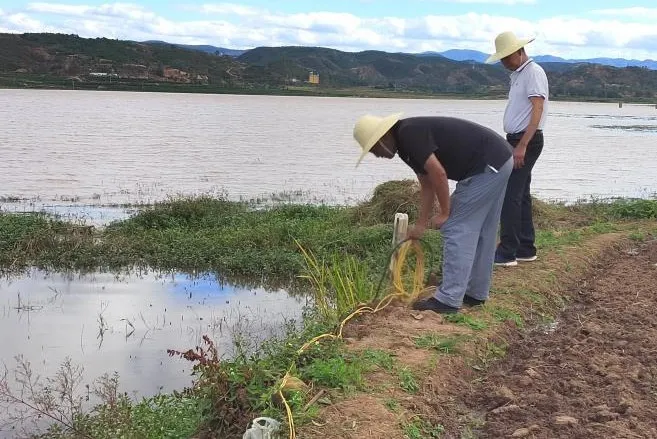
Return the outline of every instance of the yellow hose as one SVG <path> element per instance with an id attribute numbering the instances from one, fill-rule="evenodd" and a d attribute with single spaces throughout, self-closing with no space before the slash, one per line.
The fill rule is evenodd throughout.
<path id="1" fill-rule="evenodd" d="M 315 337 L 306 343 L 296 352 L 299 355 L 315 344 L 325 339 L 341 339 L 344 326 L 353 318 L 361 314 L 379 312 L 388 306 L 394 299 L 398 299 L 407 304 L 413 302 L 425 291 L 424 285 L 424 253 L 418 240 L 407 240 L 401 244 L 393 256 L 391 266 L 393 291 L 381 299 L 374 307 L 368 306 L 359 307 L 350 314 L 341 322 L 337 334 L 327 333 Z M 294 362 L 281 381 L 277 393 L 284 403 L 288 420 L 289 439 L 296 439 L 296 435 L 292 411 L 284 396 L 283 391 L 288 382 Z M 413 286 L 410 292 L 406 291 L 403 282 L 402 276 L 404 264 L 411 247 L 416 255 L 416 262 L 413 280 Z"/>

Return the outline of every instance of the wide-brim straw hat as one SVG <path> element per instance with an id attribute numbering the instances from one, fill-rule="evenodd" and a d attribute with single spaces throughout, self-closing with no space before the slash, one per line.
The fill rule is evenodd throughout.
<path id="1" fill-rule="evenodd" d="M 526 38 L 518 39 L 514 33 L 509 31 L 510 32 L 504 32 L 498 35 L 495 40 L 495 44 L 496 52 L 488 57 L 485 62 L 488 64 L 498 61 L 512 54 L 534 40 L 536 38 Z"/>
<path id="2" fill-rule="evenodd" d="M 354 127 L 353 134 L 354 139 L 357 141 L 362 149 L 362 152 L 356 164 L 357 167 L 362 160 L 379 140 L 399 121 L 403 113 L 396 113 L 385 117 L 380 117 L 368 114 L 363 116 L 358 119 Z"/>

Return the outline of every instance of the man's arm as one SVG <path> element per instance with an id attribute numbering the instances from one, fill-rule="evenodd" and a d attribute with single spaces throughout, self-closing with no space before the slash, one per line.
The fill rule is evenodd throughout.
<path id="1" fill-rule="evenodd" d="M 447 175 L 445 169 L 435 155 L 432 153 L 425 163 L 424 168 L 427 173 L 426 176 L 431 183 L 431 185 L 438 199 L 440 209 L 440 213 L 438 214 L 434 223 L 435 227 L 440 228 L 447 220 L 449 216 L 451 207 L 450 203 L 451 201 L 449 191 L 449 187 Z"/>
<path id="2" fill-rule="evenodd" d="M 429 175 L 422 175 L 418 174 L 418 178 L 420 185 L 420 208 L 417 221 L 414 227 L 409 233 L 409 237 L 416 239 L 419 239 L 424 233 L 431 213 L 433 209 L 435 196 L 436 196 L 433 186 L 428 176 Z"/>
<path id="3" fill-rule="evenodd" d="M 524 160 L 527 148 L 529 143 L 533 137 L 537 130 L 544 110 L 544 103 L 545 99 L 541 96 L 533 96 L 529 98 L 532 106 L 530 121 L 522 137 L 514 149 L 514 168 L 521 168 L 524 164 Z"/>
<path id="4" fill-rule="evenodd" d="M 448 180 L 446 172 L 441 164 L 434 154 L 431 154 L 425 163 L 424 167 L 426 174 L 417 176 L 420 183 L 421 191 L 420 195 L 421 199 L 420 210 L 417 222 L 414 228 L 409 232 L 409 237 L 419 239 L 423 234 L 425 230 L 434 205 L 434 198 L 437 197 L 439 202 L 440 212 L 437 216 L 433 225 L 439 229 L 447 220 L 450 212 L 450 198 Z"/>

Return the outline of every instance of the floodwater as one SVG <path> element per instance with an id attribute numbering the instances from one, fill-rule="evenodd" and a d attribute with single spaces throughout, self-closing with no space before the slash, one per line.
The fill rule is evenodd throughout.
<path id="1" fill-rule="evenodd" d="M 180 195 L 224 195 L 231 199 L 250 199 L 278 194 L 299 194 L 298 198 L 312 202 L 353 203 L 368 197 L 377 184 L 392 179 L 415 177 L 402 161 L 367 157 L 358 169 L 354 166 L 359 150 L 351 135 L 354 121 L 365 112 L 383 115 L 402 110 L 406 116 L 427 115 L 448 115 L 470 119 L 500 131 L 505 101 L 413 100 L 181 94 L 67 91 L 0 90 L 0 120 L 3 158 L 0 167 L 0 207 L 16 210 L 60 210 L 65 206 L 103 206 L 132 203 L 148 203 Z M 657 127 L 657 108 L 645 105 L 551 102 L 545 131 L 546 145 L 534 171 L 533 188 L 538 198 L 569 201 L 591 197 L 604 198 L 616 196 L 648 197 L 657 192 L 653 169 L 657 163 L 654 144 Z"/>
<path id="2" fill-rule="evenodd" d="M 223 196 L 233 200 L 282 199 L 332 204 L 352 204 L 369 197 L 377 184 L 392 179 L 415 178 L 402 161 L 367 158 L 357 170 L 354 165 L 359 153 L 351 134 L 354 121 L 363 113 L 385 114 L 402 111 L 407 115 L 448 115 L 470 119 L 500 131 L 505 101 L 411 100 L 64 91 L 0 90 L 0 209 L 7 211 L 47 211 L 69 219 L 100 225 L 124 218 L 137 211 L 128 205 L 150 203 L 180 196 L 200 195 Z M 32 272 L 0 280 L 0 359 L 10 370 L 15 364 L 14 355 L 23 355 L 41 375 L 51 375 L 66 357 L 84 366 L 86 383 L 105 373 L 119 372 L 122 390 L 142 396 L 182 388 L 190 383 L 191 364 L 167 356 L 166 349 L 186 350 L 199 344 L 201 335 L 210 335 L 224 355 L 230 355 L 232 333 L 247 333 L 256 340 L 280 329 L 285 319 L 298 318 L 305 301 L 274 288 L 225 285 L 216 276 L 144 272 L 79 274 Z M 650 197 L 657 192 L 655 143 L 657 130 L 657 110 L 655 106 L 553 102 L 545 131 L 546 147 L 536 166 L 532 182 L 535 196 L 548 200 L 575 201 L 579 199 L 616 197 Z"/>
<path id="3" fill-rule="evenodd" d="M 169 358 L 167 348 L 182 352 L 202 345 L 202 338 L 205 334 L 214 342 L 223 358 L 235 354 L 233 342 L 235 336 L 249 341 L 244 349 L 253 349 L 257 343 L 270 336 L 280 334 L 286 322 L 300 318 L 305 299 L 291 297 L 285 290 L 225 284 L 213 274 L 207 273 L 193 276 L 180 273 L 163 273 L 131 270 L 124 273 L 51 273 L 33 270 L 20 276 L 0 279 L 0 360 L 9 371 L 10 380 L 18 365 L 14 356 L 21 355 L 30 363 L 35 373 L 44 377 L 53 376 L 63 362 L 69 357 L 73 365 L 82 365 L 84 369 L 82 388 L 104 374 L 119 373 L 120 390 L 137 397 L 182 389 L 191 384 L 192 363 L 177 357 Z M 0 422 L 5 414 L 0 409 Z"/>

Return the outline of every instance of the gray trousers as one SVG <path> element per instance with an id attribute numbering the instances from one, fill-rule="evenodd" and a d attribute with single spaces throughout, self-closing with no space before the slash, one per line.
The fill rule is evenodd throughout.
<path id="1" fill-rule="evenodd" d="M 438 286 L 435 298 L 449 306 L 460 308 L 465 294 L 478 300 L 486 300 L 489 295 L 496 245 L 497 231 L 508 179 L 513 169 L 513 158 L 511 158 L 496 173 L 488 167 L 484 172 L 459 182 L 451 196 L 451 204 L 450 215 L 447 221 L 441 228 L 443 249 L 442 283 Z"/>

